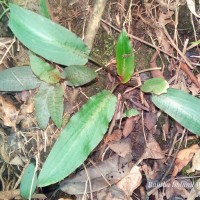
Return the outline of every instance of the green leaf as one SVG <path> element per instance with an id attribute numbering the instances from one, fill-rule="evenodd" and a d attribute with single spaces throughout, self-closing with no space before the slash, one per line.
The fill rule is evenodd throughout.
<path id="1" fill-rule="evenodd" d="M 120 77 L 122 83 L 125 83 L 129 81 L 134 71 L 135 65 L 135 57 L 132 51 L 132 45 L 127 35 L 125 30 L 122 30 L 122 31 L 118 39 L 116 47 L 116 56 L 117 68 L 117 72 Z"/>
<path id="2" fill-rule="evenodd" d="M 91 81 L 95 78 L 96 78 L 96 73 L 91 69 L 87 67 L 83 66 L 70 66 L 65 68 L 62 74 L 62 78 L 66 79 L 67 81 L 67 85 L 72 86 L 80 86 L 85 84 Z"/>
<path id="3" fill-rule="evenodd" d="M 49 90 L 53 89 L 51 88 L 53 87 L 45 83 L 42 83 L 40 87 L 38 92 L 35 96 L 34 99 L 35 107 L 35 111 L 37 122 L 39 126 L 41 129 L 45 129 L 47 126 L 49 121 L 50 115 L 48 108 L 48 102 L 47 104 Z"/>
<path id="4" fill-rule="evenodd" d="M 192 42 L 191 43 L 191 44 L 198 45 L 200 44 L 200 40 Z"/>
<path id="5" fill-rule="evenodd" d="M 129 109 L 131 110 L 127 110 L 123 113 L 123 117 L 132 117 L 137 115 L 140 113 L 136 110 L 138 109 Z"/>
<path id="6" fill-rule="evenodd" d="M 33 89 L 38 88 L 41 83 L 41 82 L 33 73 L 30 66 L 25 66 L 21 67 L 15 67 L 4 70 L 0 72 L 0 91 L 21 91 Z"/>
<path id="7" fill-rule="evenodd" d="M 108 91 L 104 90 L 103 92 L 99 93 L 90 99 L 81 109 L 81 110 L 72 117 L 66 127 L 64 128 L 56 142 L 43 166 L 38 179 L 38 186 L 43 187 L 52 184 L 61 180 L 70 174 L 85 161 L 88 156 L 93 149 L 98 145 L 106 131 L 109 123 L 114 113 L 116 105 L 116 97 Z"/>
<path id="8" fill-rule="evenodd" d="M 51 19 L 51 18 L 48 7 L 47 2 L 47 0 L 39 0 L 39 14 L 49 19 Z"/>
<path id="9" fill-rule="evenodd" d="M 22 178 L 20 186 L 20 195 L 24 198 L 29 199 L 31 197 L 35 190 L 37 185 L 37 174 L 35 170 L 35 165 L 32 163 L 30 163 L 25 170 L 25 172 Z"/>
<path id="10" fill-rule="evenodd" d="M 63 98 L 64 93 L 63 88 L 59 85 L 55 85 L 48 93 L 48 101 L 47 103 L 49 112 L 52 119 L 58 128 L 60 128 L 62 124 L 62 120 L 64 107 L 63 103 L 64 97 Z"/>
<path id="11" fill-rule="evenodd" d="M 193 133 L 200 135 L 200 99 L 192 96 L 185 92 L 180 90 L 174 89 L 170 88 L 172 89 L 168 89 L 166 94 L 163 94 L 159 96 L 155 95 L 153 95 L 152 100 L 155 105 L 166 113 L 174 119 L 184 127 Z"/>
<path id="12" fill-rule="evenodd" d="M 51 84 L 58 83 L 60 81 L 61 77 L 60 73 L 58 69 L 53 67 L 48 63 L 43 60 L 34 54 L 30 52 L 29 54 L 30 60 L 30 62 L 31 68 L 34 73 L 39 79 Z"/>
<path id="13" fill-rule="evenodd" d="M 163 93 L 166 93 L 168 88 L 169 88 L 169 85 L 167 81 L 162 78 L 154 78 L 150 79 L 144 82 L 144 83 L 141 88 L 142 91 L 145 92 L 151 93 L 159 95 Z"/>
<path id="14" fill-rule="evenodd" d="M 19 40 L 27 47 L 32 51 L 37 54 L 49 60 L 60 64 L 69 66 L 70 65 L 85 65 L 88 60 L 89 50 L 82 40 L 76 36 L 76 35 L 65 28 L 61 26 L 42 16 L 13 4 L 10 4 L 10 11 L 9 26 L 12 31 Z"/>

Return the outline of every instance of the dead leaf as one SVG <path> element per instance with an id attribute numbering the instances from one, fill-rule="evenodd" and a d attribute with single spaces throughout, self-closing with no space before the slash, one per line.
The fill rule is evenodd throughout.
<path id="1" fill-rule="evenodd" d="M 193 0 L 186 0 L 187 4 L 187 5 L 189 9 L 192 13 L 193 14 L 197 17 L 200 18 L 200 15 L 197 14 L 196 11 L 195 1 Z"/>
<path id="2" fill-rule="evenodd" d="M 14 127 L 16 126 L 16 122 L 18 117 L 19 111 L 13 103 L 7 99 L 5 99 L 1 94 L 0 96 L 0 118 L 2 119 L 3 123 L 5 126 Z"/>
<path id="3" fill-rule="evenodd" d="M 131 118 L 127 118 L 124 126 L 123 132 L 123 136 L 126 137 L 131 133 L 135 125 L 135 119 L 137 118 L 133 117 L 129 117 Z"/>
<path id="4" fill-rule="evenodd" d="M 113 186 L 106 188 L 102 190 L 97 193 L 97 199 L 110 200 L 128 200 L 124 192 L 120 189 L 115 186 L 117 185 L 113 185 Z"/>
<path id="5" fill-rule="evenodd" d="M 120 180 L 127 175 L 130 171 L 132 166 L 133 166 L 132 161 L 132 157 L 130 157 L 122 158 L 117 155 L 114 155 L 96 166 L 92 166 L 86 169 L 89 176 L 92 187 L 92 192 L 95 192 L 114 184 Z M 60 189 L 64 192 L 77 195 L 78 194 L 84 194 L 85 192 L 89 193 L 91 192 L 89 187 L 89 183 L 87 189 L 85 188 L 86 186 L 86 182 L 88 181 L 88 177 L 86 174 L 85 170 L 80 171 L 82 172 L 77 173 L 74 177 L 70 178 L 68 178 L 62 182 L 60 184 Z"/>
<path id="6" fill-rule="evenodd" d="M 200 179 L 198 179 L 195 184 L 191 191 L 190 190 L 189 196 L 187 200 L 192 200 L 197 199 L 195 198 L 200 196 Z"/>
<path id="7" fill-rule="evenodd" d="M 57 200 L 72 200 L 74 199 L 68 198 L 60 198 Z"/>
<path id="8" fill-rule="evenodd" d="M 34 110 L 34 101 L 33 97 L 29 97 L 27 101 L 21 106 L 20 111 L 20 115 L 24 115 L 32 113 Z"/>
<path id="9" fill-rule="evenodd" d="M 17 155 L 15 155 L 15 156 L 9 163 L 9 164 L 14 165 L 20 166 L 24 166 L 22 159 Z"/>
<path id="10" fill-rule="evenodd" d="M 156 159 L 161 159 L 165 158 L 165 156 L 158 143 L 154 138 L 152 134 L 149 134 L 148 136 L 147 143 L 146 147 L 142 156 L 142 159 L 149 159 L 147 158 Z"/>
<path id="11" fill-rule="evenodd" d="M 108 145 L 112 151 L 113 151 L 119 155 L 120 156 L 125 158 L 126 155 L 131 153 L 132 152 L 131 143 L 131 139 L 129 138 L 125 138 L 117 142 L 109 143 L 108 144 Z"/>
<path id="12" fill-rule="evenodd" d="M 126 176 L 116 184 L 118 188 L 121 188 L 119 189 L 123 190 L 127 197 L 130 197 L 135 189 L 139 187 L 142 181 L 142 175 L 140 171 L 140 166 L 139 168 L 136 164 L 135 166 L 133 166 L 129 174 Z"/>
<path id="13" fill-rule="evenodd" d="M 117 129 L 113 131 L 112 134 L 111 134 L 107 136 L 106 137 L 104 141 L 105 143 L 106 144 L 110 142 L 119 141 L 122 137 L 122 131 L 119 129 Z"/>
<path id="14" fill-rule="evenodd" d="M 145 127 L 149 130 L 154 129 L 152 128 L 156 125 L 157 121 L 157 117 L 156 114 L 151 112 L 147 112 L 144 120 Z"/>
<path id="15" fill-rule="evenodd" d="M 167 187 L 165 187 L 166 189 L 166 191 L 165 191 L 167 199 L 175 199 L 175 197 L 180 197 L 180 196 L 184 198 L 188 198 L 189 197 L 189 193 L 183 186 L 183 185 L 176 180 L 172 179 L 170 182 L 166 183 Z"/>
<path id="16" fill-rule="evenodd" d="M 192 160 L 192 167 L 186 171 L 188 172 L 186 173 L 191 173 L 196 171 L 194 170 L 200 170 L 200 150 L 197 150 L 195 153 L 195 154 Z"/>
<path id="17" fill-rule="evenodd" d="M 198 145 L 196 144 L 188 148 L 182 150 L 178 152 L 177 156 L 176 156 L 174 169 L 172 175 L 174 178 L 178 173 L 179 172 L 184 168 L 182 167 L 184 167 L 189 163 L 196 152 L 200 149 Z"/>
<path id="18" fill-rule="evenodd" d="M 197 87 L 193 82 L 189 88 L 188 88 L 192 93 L 193 96 L 197 96 L 199 93 L 200 92 L 200 88 L 198 87 Z M 199 80 L 199 82 L 200 82 L 200 81 Z"/>

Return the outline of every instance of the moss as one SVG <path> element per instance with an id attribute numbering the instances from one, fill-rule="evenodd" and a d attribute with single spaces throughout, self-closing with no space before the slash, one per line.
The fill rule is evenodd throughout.
<path id="1" fill-rule="evenodd" d="M 113 57 L 115 57 L 115 40 L 114 36 L 107 35 L 104 31 L 104 33 L 98 37 L 98 35 L 96 38 L 93 50 L 92 51 L 92 56 L 98 59 L 103 65 L 107 64 L 109 60 Z"/>

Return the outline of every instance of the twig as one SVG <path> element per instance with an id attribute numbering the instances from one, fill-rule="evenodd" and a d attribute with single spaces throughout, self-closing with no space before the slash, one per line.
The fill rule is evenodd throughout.
<path id="1" fill-rule="evenodd" d="M 4 54 L 0 61 L 0 65 L 1 65 L 5 57 L 10 50 L 16 40 L 15 37 L 14 37 L 13 41 L 11 43 Z"/>
<path id="2" fill-rule="evenodd" d="M 180 67 L 188 76 L 193 83 L 199 88 L 200 88 L 200 83 L 195 76 L 191 71 L 187 65 L 188 64 L 182 63 L 180 63 Z"/>
<path id="3" fill-rule="evenodd" d="M 145 41 L 138 37 L 130 34 L 126 34 L 132 39 L 134 39 L 153 48 L 156 49 L 156 50 L 161 52 L 175 59 L 180 61 L 180 58 L 173 56 L 175 55 L 169 54 L 169 53 L 154 45 L 146 41 Z M 121 30 L 120 30 L 111 24 L 109 23 L 105 20 L 101 19 L 102 22 L 108 25 L 112 28 L 118 32 L 121 32 Z"/>
<path id="4" fill-rule="evenodd" d="M 86 173 L 86 174 L 89 184 L 91 197 L 91 200 L 93 200 L 92 189 L 91 181 L 87 170 L 85 164 L 83 164 L 84 169 Z"/>
<path id="5" fill-rule="evenodd" d="M 163 25 L 161 25 L 163 29 L 166 36 L 167 37 L 171 44 L 178 53 L 189 67 L 192 69 L 193 69 L 193 67 L 190 62 L 189 62 L 187 58 L 180 50 L 171 38 L 165 26 Z"/>

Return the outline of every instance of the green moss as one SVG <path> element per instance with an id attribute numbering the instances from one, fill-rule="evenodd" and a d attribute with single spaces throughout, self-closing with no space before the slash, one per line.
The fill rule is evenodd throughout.
<path id="1" fill-rule="evenodd" d="M 115 40 L 114 36 L 110 36 L 105 33 L 101 33 L 103 34 L 99 37 L 97 35 L 94 47 L 92 51 L 92 55 L 93 57 L 98 59 L 103 65 L 107 64 L 110 59 L 114 57 L 115 57 Z"/>

